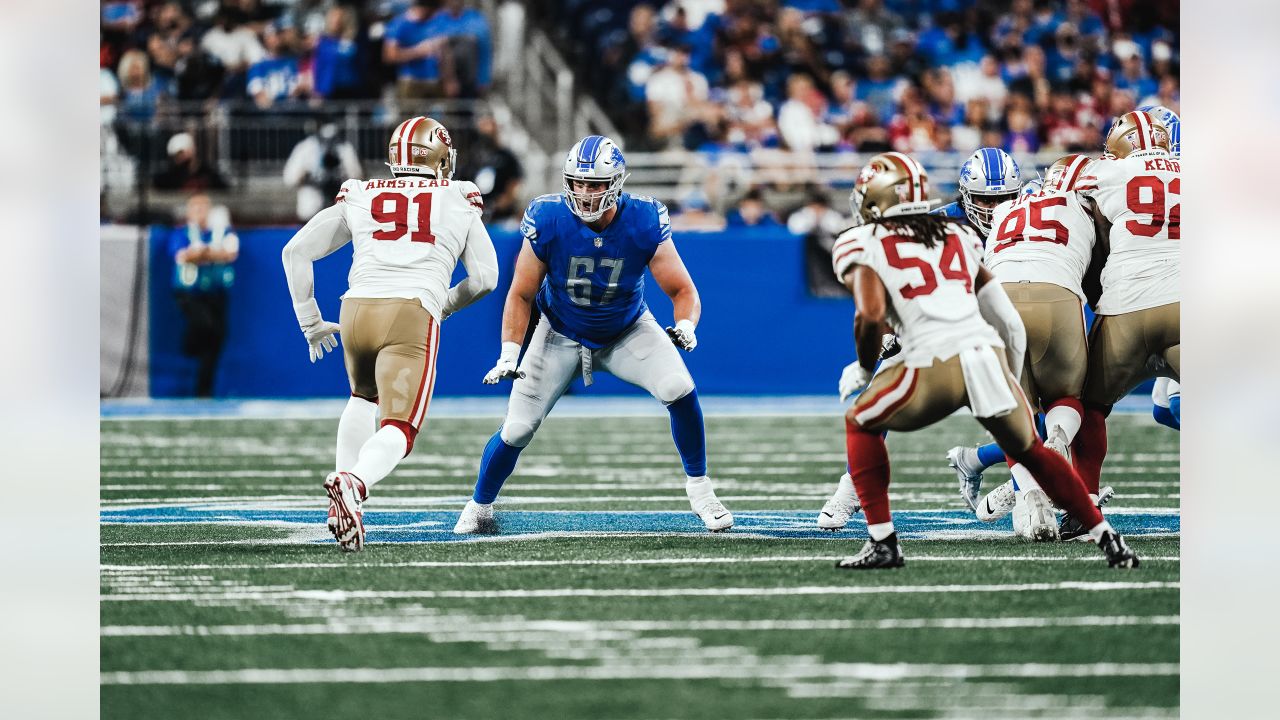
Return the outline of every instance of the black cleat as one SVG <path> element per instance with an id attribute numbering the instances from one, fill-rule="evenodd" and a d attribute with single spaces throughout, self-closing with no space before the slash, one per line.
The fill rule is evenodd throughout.
<path id="1" fill-rule="evenodd" d="M 1081 522 L 1068 513 L 1064 513 L 1060 521 L 1059 530 L 1060 540 L 1066 541 L 1078 538 L 1087 534 L 1089 529 L 1084 527 Z M 1114 491 L 1109 485 L 1100 489 L 1096 507 L 1101 511 L 1106 504 L 1114 497 Z"/>
<path id="2" fill-rule="evenodd" d="M 882 541 L 868 540 L 858 554 L 837 562 L 835 567 L 839 569 L 855 569 L 859 570 L 903 567 L 905 563 L 904 557 L 899 547 L 896 532 L 891 534 Z"/>
<path id="3" fill-rule="evenodd" d="M 1133 568 L 1139 567 L 1140 561 L 1136 553 L 1128 546 L 1117 532 L 1111 530 L 1104 533 L 1097 543 L 1106 556 L 1110 567 Z"/>

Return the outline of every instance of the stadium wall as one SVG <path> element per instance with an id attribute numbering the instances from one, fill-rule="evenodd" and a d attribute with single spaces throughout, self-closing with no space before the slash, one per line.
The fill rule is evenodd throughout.
<path id="1" fill-rule="evenodd" d="M 853 358 L 851 331 L 854 308 L 851 300 L 816 298 L 807 290 L 803 239 L 774 228 L 710 233 L 677 233 L 678 247 L 700 290 L 704 315 L 698 329 L 699 347 L 685 358 L 702 394 L 833 394 L 841 368 Z M 312 366 L 292 311 L 279 254 L 296 229 L 283 227 L 243 230 L 229 312 L 229 335 L 214 387 L 221 397 L 333 397 L 349 392 L 340 357 L 328 357 Z M 504 395 L 509 386 L 484 386 L 479 381 L 498 356 L 501 312 L 521 238 L 515 231 L 490 228 L 500 261 L 500 284 L 493 293 L 443 324 L 436 393 L 440 395 Z M 172 260 L 166 254 L 166 228 L 153 228 L 150 237 L 149 302 L 150 392 L 153 397 L 190 396 L 194 383 L 195 363 L 180 353 L 182 319 L 172 297 Z M 316 289 L 325 318 L 336 321 L 352 253 L 349 245 L 316 264 Z M 647 274 L 646 295 L 654 314 L 662 325 L 671 324 L 671 303 Z M 598 371 L 591 393 L 636 394 L 643 392 Z M 580 378 L 570 392 L 586 391 Z"/>

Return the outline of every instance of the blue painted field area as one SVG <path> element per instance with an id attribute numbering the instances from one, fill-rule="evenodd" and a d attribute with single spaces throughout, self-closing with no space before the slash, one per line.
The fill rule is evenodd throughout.
<path id="1" fill-rule="evenodd" d="M 499 513 L 499 538 L 517 540 L 548 536 L 648 534 L 707 534 L 700 523 L 691 513 L 667 511 L 639 512 L 539 511 L 513 510 Z M 186 524 L 261 525 L 287 529 L 322 528 L 326 518 L 322 510 L 277 509 L 201 504 L 105 510 L 101 514 L 102 524 Z M 457 518 L 457 511 L 368 510 L 365 515 L 369 543 L 457 542 L 478 539 L 450 532 Z M 758 511 L 735 513 L 736 525 L 729 533 L 751 537 L 844 539 L 865 535 L 865 524 L 859 516 L 841 533 L 817 530 L 812 512 Z M 906 511 L 895 513 L 895 526 L 902 537 L 942 539 L 950 537 L 967 538 L 989 533 L 1006 534 L 1013 532 L 1010 519 L 986 525 L 968 513 L 958 510 Z M 1181 517 L 1175 513 L 1109 513 L 1109 521 L 1127 536 L 1178 534 Z M 326 538 L 298 539 L 303 542 L 326 542 Z"/>

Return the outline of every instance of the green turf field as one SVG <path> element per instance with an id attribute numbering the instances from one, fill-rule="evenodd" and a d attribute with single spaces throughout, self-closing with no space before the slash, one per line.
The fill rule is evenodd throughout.
<path id="1" fill-rule="evenodd" d="M 1157 718 L 1178 716 L 1178 435 L 1139 415 L 1114 416 L 1105 482 L 1118 490 L 1108 514 L 1144 558 L 1137 572 L 1111 571 L 1091 544 L 1030 545 L 965 517 L 943 454 L 950 446 L 982 439 L 973 420 L 958 416 L 926 431 L 889 437 L 895 479 L 891 491 L 908 567 L 876 573 L 837 572 L 832 561 L 857 550 L 866 534 L 860 519 L 841 533 L 818 533 L 811 522 L 844 467 L 843 437 L 838 417 L 708 417 L 709 456 L 718 494 L 739 520 L 733 532 L 703 533 L 683 497 L 682 476 L 664 417 L 550 418 L 523 457 L 499 504 L 502 536 L 466 542 L 448 532 L 473 483 L 479 454 L 497 419 L 433 419 L 411 455 L 365 505 L 370 543 L 361 555 L 343 555 L 323 530 L 326 500 L 319 486 L 331 460 L 335 420 L 104 420 L 102 424 L 102 710 L 110 718 L 314 718 L 318 716 L 409 718 Z M 987 487 L 1008 475 L 993 469 Z"/>

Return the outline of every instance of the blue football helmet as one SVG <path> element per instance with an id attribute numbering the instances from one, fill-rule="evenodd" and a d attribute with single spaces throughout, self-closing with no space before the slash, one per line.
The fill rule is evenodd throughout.
<path id="1" fill-rule="evenodd" d="M 960 170 L 959 187 L 963 207 L 968 220 L 984 235 L 989 233 L 995 207 L 1006 201 L 1016 198 L 1022 186 L 1018 164 L 1009 154 L 998 148 L 986 147 L 978 150 L 965 161 Z"/>
<path id="2" fill-rule="evenodd" d="M 1166 107 L 1159 105 L 1146 105 L 1135 109 L 1146 112 L 1157 122 L 1165 126 L 1169 133 L 1171 154 L 1175 157 L 1180 157 L 1180 118 L 1177 113 Z"/>
<path id="3" fill-rule="evenodd" d="M 619 199 L 624 182 L 628 176 L 624 156 L 615 142 L 604 136 L 590 135 L 577 142 L 568 153 L 563 166 L 563 187 L 565 198 L 572 212 L 586 222 L 592 222 L 602 217 Z M 603 189 L 575 190 L 574 182 L 589 182 L 603 185 Z"/>

